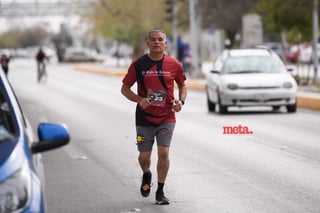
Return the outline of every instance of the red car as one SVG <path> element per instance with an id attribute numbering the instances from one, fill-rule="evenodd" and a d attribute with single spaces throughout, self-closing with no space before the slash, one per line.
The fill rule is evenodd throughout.
<path id="1" fill-rule="evenodd" d="M 286 61 L 293 63 L 294 63 L 298 62 L 299 58 L 299 49 L 298 45 L 293 45 L 291 46 L 290 46 L 288 51 L 287 51 L 285 55 L 286 59 Z"/>

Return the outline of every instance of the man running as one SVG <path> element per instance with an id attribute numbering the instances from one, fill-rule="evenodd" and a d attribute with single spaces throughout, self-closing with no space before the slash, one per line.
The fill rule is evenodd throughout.
<path id="1" fill-rule="evenodd" d="M 4 53 L 1 55 L 0 64 L 1 62 L 1 66 L 7 77 L 9 71 L 9 67 L 10 57 L 6 56 L 8 55 Z"/>
<path id="2" fill-rule="evenodd" d="M 175 126 L 176 120 L 175 113 L 181 111 L 187 95 L 187 89 L 185 83 L 186 78 L 183 71 L 182 65 L 175 59 L 166 55 L 165 50 L 167 46 L 166 36 L 163 30 L 156 28 L 148 32 L 147 41 L 146 43 L 149 49 L 149 53 L 142 56 L 133 62 L 130 66 L 126 75 L 123 80 L 121 91 L 126 98 L 137 103 L 136 110 L 136 122 L 137 146 L 139 153 L 138 161 L 143 172 L 142 181 L 140 189 L 142 196 L 147 197 L 150 193 L 152 174 L 150 170 L 152 147 L 156 138 L 158 149 L 158 160 L 157 164 L 158 182 L 158 187 L 156 193 L 156 203 L 161 205 L 164 204 L 169 204 L 169 200 L 165 195 L 163 190 L 169 168 L 169 149 Z M 178 100 L 174 96 L 174 84 L 176 81 L 178 88 Z M 130 89 L 137 81 L 137 93 Z"/>

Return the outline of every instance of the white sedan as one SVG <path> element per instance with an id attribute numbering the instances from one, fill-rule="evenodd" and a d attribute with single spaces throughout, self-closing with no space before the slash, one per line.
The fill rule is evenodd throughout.
<path id="1" fill-rule="evenodd" d="M 278 110 L 282 106 L 286 106 L 288 112 L 292 113 L 296 111 L 297 106 L 296 99 L 297 85 L 295 80 L 289 73 L 282 61 L 272 50 L 265 48 L 253 48 L 251 49 L 241 49 L 225 50 L 217 59 L 214 64 L 213 70 L 206 75 L 206 83 L 207 103 L 209 111 L 215 111 L 217 106 L 219 113 L 227 113 L 228 107 L 235 106 L 241 107 L 252 106 L 271 106 L 274 110 Z"/>

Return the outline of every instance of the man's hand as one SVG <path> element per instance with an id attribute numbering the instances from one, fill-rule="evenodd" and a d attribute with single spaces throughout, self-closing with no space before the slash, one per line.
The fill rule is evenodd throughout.
<path id="1" fill-rule="evenodd" d="M 173 100 L 172 103 L 172 110 L 176 112 L 177 112 L 181 111 L 182 107 L 182 102 L 179 100 Z"/>
<path id="2" fill-rule="evenodd" d="M 151 105 L 151 100 L 150 102 L 149 98 L 142 98 L 138 103 L 139 105 L 143 110 L 147 108 Z"/>

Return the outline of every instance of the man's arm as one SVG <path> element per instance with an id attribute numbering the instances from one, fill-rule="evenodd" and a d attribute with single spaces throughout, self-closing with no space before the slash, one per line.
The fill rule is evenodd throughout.
<path id="1" fill-rule="evenodd" d="M 121 92 L 125 97 L 131 101 L 138 103 L 142 109 L 145 109 L 150 106 L 151 103 L 149 99 L 148 98 L 144 98 L 140 96 L 139 96 L 132 91 L 130 86 L 126 85 L 127 84 L 123 84 L 122 83 Z"/>
<path id="2" fill-rule="evenodd" d="M 142 97 L 139 96 L 134 93 L 128 85 L 124 84 L 122 84 L 121 91 L 121 92 L 125 97 L 131 101 L 138 103 L 140 100 L 141 102 Z"/>
<path id="3" fill-rule="evenodd" d="M 173 103 L 172 109 L 176 112 L 177 112 L 181 111 L 182 107 L 187 96 L 187 88 L 185 84 L 186 83 L 182 83 L 184 84 L 178 85 L 179 95 L 179 100 L 174 100 Z"/>
<path id="4" fill-rule="evenodd" d="M 183 103 L 186 99 L 187 95 L 187 88 L 185 84 L 186 83 L 182 83 L 184 84 L 178 85 L 179 95 L 179 100 L 183 101 Z"/>

